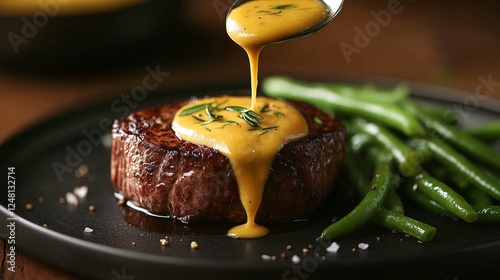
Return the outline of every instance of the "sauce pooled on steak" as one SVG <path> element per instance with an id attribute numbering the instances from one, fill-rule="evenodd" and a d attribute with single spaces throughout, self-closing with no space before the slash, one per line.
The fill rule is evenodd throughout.
<path id="1" fill-rule="evenodd" d="M 269 232 L 266 228 L 255 223 L 255 218 L 261 202 L 264 189 L 274 158 L 280 149 L 288 143 L 306 136 L 308 132 L 308 126 L 302 114 L 285 102 L 263 97 L 258 98 L 256 104 L 257 112 L 248 109 L 251 101 L 249 97 L 222 96 L 222 97 L 197 100 L 194 104 L 188 104 L 179 110 L 172 124 L 172 128 L 181 139 L 190 142 L 216 149 L 229 159 L 238 185 L 241 202 L 247 214 L 247 222 L 228 231 L 228 235 L 235 238 L 255 238 L 263 236 Z"/>

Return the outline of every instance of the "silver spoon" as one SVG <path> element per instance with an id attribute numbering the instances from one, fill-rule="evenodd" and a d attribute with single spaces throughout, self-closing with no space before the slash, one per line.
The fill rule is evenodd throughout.
<path id="1" fill-rule="evenodd" d="M 340 11 L 342 7 L 344 0 L 321 0 L 327 6 L 328 10 L 328 15 L 323 22 L 315 26 L 305 30 L 297 34 L 290 36 L 278 41 L 271 43 L 274 44 L 281 43 L 306 37 L 316 32 L 326 26 Z M 236 0 L 232 5 L 228 12 L 228 16 L 232 10 L 245 3 L 254 0 Z"/>

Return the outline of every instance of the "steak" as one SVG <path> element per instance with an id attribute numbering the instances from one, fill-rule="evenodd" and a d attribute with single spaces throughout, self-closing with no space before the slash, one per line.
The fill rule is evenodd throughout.
<path id="1" fill-rule="evenodd" d="M 126 119 L 115 120 L 112 130 L 111 179 L 116 191 L 130 202 L 155 214 L 166 215 L 186 222 L 193 221 L 219 221 L 246 222 L 246 214 L 240 201 L 238 187 L 230 162 L 225 156 L 215 149 L 181 140 L 175 134 L 171 127 L 176 112 L 190 100 L 183 100 L 131 113 Z M 344 142 L 345 130 L 341 123 L 330 116 L 304 103 L 288 101 L 304 115 L 309 127 L 308 136 L 285 145 L 275 157 L 264 192 L 262 201 L 256 217 L 256 222 L 289 221 L 308 218 L 329 194 L 340 169 L 344 156 Z"/>

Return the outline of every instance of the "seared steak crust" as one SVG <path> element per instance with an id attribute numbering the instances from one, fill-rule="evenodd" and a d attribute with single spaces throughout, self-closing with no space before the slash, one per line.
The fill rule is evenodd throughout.
<path id="1" fill-rule="evenodd" d="M 237 183 L 228 159 L 215 149 L 183 141 L 177 137 L 170 127 L 176 112 L 190 100 L 184 100 L 138 111 L 123 119 L 115 121 L 112 130 L 111 179 L 116 191 L 129 201 L 156 214 L 166 215 L 186 221 L 200 220 L 207 221 L 223 221 L 246 222 L 246 215 L 240 201 Z M 288 221 L 307 218 L 319 205 L 329 193 L 340 168 L 344 155 L 344 128 L 338 121 L 308 105 L 298 102 L 289 102 L 305 115 L 310 131 L 307 137 L 285 145 L 275 158 L 265 189 L 263 199 L 257 215 L 257 222 L 280 221 Z"/>

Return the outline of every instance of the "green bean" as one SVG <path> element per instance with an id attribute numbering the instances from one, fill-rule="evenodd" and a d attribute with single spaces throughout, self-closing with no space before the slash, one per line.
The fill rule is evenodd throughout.
<path id="1" fill-rule="evenodd" d="M 391 190 L 388 194 L 384 202 L 384 207 L 388 209 L 389 210 L 397 212 L 403 214 L 405 213 L 405 210 L 403 202 L 397 191 L 401 182 L 399 175 L 395 174 L 391 174 Z"/>
<path id="2" fill-rule="evenodd" d="M 425 142 L 420 141 L 420 138 L 411 138 L 406 141 L 406 145 L 408 145 L 413 151 L 416 155 L 416 156 L 420 161 L 421 167 L 423 166 L 422 165 L 428 162 L 432 159 L 432 153 L 430 149 L 427 146 Z"/>
<path id="3" fill-rule="evenodd" d="M 417 185 L 417 190 L 447 209 L 448 211 L 467 222 L 472 222 L 477 221 L 478 215 L 467 201 L 460 195 L 451 188 L 442 182 L 434 178 L 424 171 L 421 174 L 416 176 L 415 181 Z"/>
<path id="4" fill-rule="evenodd" d="M 450 177 L 449 170 L 445 167 L 434 161 L 423 167 L 424 169 L 429 171 L 433 177 L 448 184 L 453 187 L 460 189 L 464 189 L 469 186 L 469 182 L 465 176 L 461 173 L 454 174 Z"/>
<path id="5" fill-rule="evenodd" d="M 390 190 L 391 177 L 392 159 L 388 154 L 382 153 L 377 159 L 375 163 L 374 172 L 370 189 L 357 206 L 352 209 L 348 214 L 325 229 L 319 236 L 320 239 L 326 239 L 330 240 L 341 236 L 353 231 L 368 221 L 376 212 L 380 210 L 386 197 Z"/>
<path id="6" fill-rule="evenodd" d="M 455 126 L 459 126 L 461 122 L 460 115 L 459 115 L 453 111 L 440 106 L 426 106 L 421 108 L 428 114 L 432 115 L 437 118 L 450 125 Z"/>
<path id="7" fill-rule="evenodd" d="M 400 214 L 404 214 L 404 205 L 401 199 L 401 198 L 397 192 L 391 191 L 387 196 L 384 202 L 384 207 L 388 209 L 389 210 L 400 213 Z"/>
<path id="8" fill-rule="evenodd" d="M 466 189 L 469 184 L 467 178 L 460 173 L 458 174 L 454 174 L 451 176 L 449 176 L 448 181 L 455 186 L 460 189 Z"/>
<path id="9" fill-rule="evenodd" d="M 480 190 L 476 188 L 472 187 L 468 187 L 463 190 L 464 194 L 464 195 L 470 203 L 471 205 L 476 206 L 486 206 L 493 205 L 493 202 L 489 196 Z"/>
<path id="10" fill-rule="evenodd" d="M 370 220 L 387 228 L 406 234 L 423 242 L 431 240 L 436 232 L 436 228 L 408 217 L 404 216 L 404 206 L 398 194 L 394 192 L 389 192 L 384 202 L 384 206 Z M 346 147 L 346 161 L 347 171 L 351 181 L 354 185 L 359 195 L 362 196 L 366 194 L 369 190 L 369 182 L 367 178 L 360 168 L 359 159 L 352 149 L 353 142 L 351 140 Z M 398 183 L 393 177 L 391 184 Z"/>
<path id="11" fill-rule="evenodd" d="M 471 184 L 489 195 L 496 200 L 500 201 L 500 182 L 482 170 L 476 165 L 469 161 L 467 158 L 445 143 L 434 140 L 428 139 L 426 140 L 420 140 L 425 142 L 429 149 L 433 152 L 436 159 L 442 163 L 454 173 L 459 173 L 463 174 Z"/>
<path id="12" fill-rule="evenodd" d="M 481 222 L 500 222 L 500 206 L 495 206 L 491 205 L 493 206 L 474 206 L 474 207 L 478 214 L 478 221 Z"/>
<path id="13" fill-rule="evenodd" d="M 358 194 L 358 196 L 363 197 L 370 189 L 370 183 L 361 168 L 362 165 L 360 161 L 357 153 L 359 150 L 355 151 L 354 149 L 357 148 L 359 149 L 357 142 L 354 138 L 361 134 L 356 134 L 355 136 L 350 138 L 346 146 L 345 164 L 349 179 L 350 183 L 354 185 L 355 189 Z M 390 210 L 404 214 L 404 206 L 402 201 L 398 194 L 393 189 L 388 193 L 383 205 Z M 399 182 L 398 178 L 395 174 L 391 179 L 391 186 L 396 186 Z M 378 148 L 374 149 L 371 150 L 379 150 Z"/>
<path id="14" fill-rule="evenodd" d="M 407 101 L 402 103 L 403 105 L 408 111 L 421 120 L 425 127 L 435 132 L 441 136 L 435 135 L 437 138 L 444 139 L 468 154 L 473 157 L 498 169 L 500 169 L 500 154 L 494 151 L 492 147 L 489 146 L 465 132 L 457 129 L 449 125 L 432 115 L 426 113 L 424 109 L 415 102 Z"/>
<path id="15" fill-rule="evenodd" d="M 455 218 L 457 217 L 442 206 L 426 196 L 420 193 L 411 190 L 411 187 L 404 187 L 405 197 L 411 200 L 415 203 L 421 206 L 434 212 L 450 218 Z M 472 205 L 473 209 L 474 209 L 478 216 L 477 220 L 474 222 L 500 222 L 500 206 L 488 205 Z"/>
<path id="16" fill-rule="evenodd" d="M 344 163 L 346 167 L 347 174 L 349 178 L 350 183 L 353 184 L 354 188 L 358 195 L 358 196 L 363 197 L 369 190 L 369 181 L 367 177 L 361 169 L 362 166 L 359 161 L 358 154 L 354 151 L 352 137 L 346 144 L 346 148 L 344 160 Z"/>
<path id="17" fill-rule="evenodd" d="M 350 137 L 350 145 L 353 151 L 360 154 L 364 147 L 366 147 L 371 142 L 373 142 L 372 137 L 371 137 L 365 133 L 358 133 L 351 136 Z M 347 127 L 352 127 L 346 122 Z"/>
<path id="18" fill-rule="evenodd" d="M 424 242 L 431 241 L 434 237 L 436 233 L 436 228 L 432 226 L 422 222 L 416 220 L 397 212 L 383 208 L 375 214 L 371 219 L 376 223 L 405 234 L 418 240 Z"/>
<path id="19" fill-rule="evenodd" d="M 414 185 L 406 184 L 401 188 L 405 198 L 435 213 L 451 218 L 456 218 L 456 216 L 451 213 L 445 208 L 441 205 L 436 202 L 425 195 L 421 193 L 416 191 Z M 414 180 L 411 181 L 414 182 Z"/>
<path id="20" fill-rule="evenodd" d="M 495 120 L 497 121 L 492 121 L 484 124 L 472 126 L 464 129 L 463 131 L 472 136 L 482 140 L 485 141 L 490 142 L 499 141 L 500 139 L 500 120 Z"/>
<path id="21" fill-rule="evenodd" d="M 387 89 L 387 90 L 376 87 L 373 85 L 355 85 L 351 84 L 331 83 L 326 84 L 320 83 L 316 84 L 321 85 L 330 90 L 344 96 L 354 98 L 361 98 L 367 101 L 379 103 L 383 102 L 386 103 L 393 103 L 398 102 L 407 98 L 409 94 L 409 89 L 407 85 L 401 84 L 391 89 Z"/>
<path id="22" fill-rule="evenodd" d="M 408 135 L 424 135 L 424 130 L 418 120 L 413 116 L 404 110 L 397 104 L 385 102 L 376 102 L 374 98 L 368 98 L 359 97 L 354 95 L 350 96 L 340 94 L 321 84 L 317 84 L 301 82 L 284 77 L 275 76 L 265 79 L 262 83 L 262 87 L 265 93 L 273 97 L 284 98 L 298 100 L 310 103 L 319 109 L 331 113 L 336 112 L 365 117 L 385 124 Z"/>
<path id="23" fill-rule="evenodd" d="M 370 122 L 366 122 L 364 119 L 357 118 L 352 122 L 352 127 L 355 132 L 368 134 L 372 137 L 382 146 L 390 152 L 398 164 L 401 173 L 405 176 L 414 176 L 418 174 L 421 168 L 420 165 L 420 160 L 415 152 L 395 135 L 383 126 Z"/>

